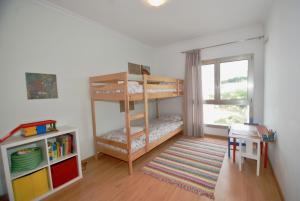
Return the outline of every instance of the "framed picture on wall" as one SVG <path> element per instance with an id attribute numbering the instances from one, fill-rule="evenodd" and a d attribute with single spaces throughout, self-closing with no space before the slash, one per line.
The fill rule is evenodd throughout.
<path id="1" fill-rule="evenodd" d="M 128 73 L 130 74 L 134 74 L 138 75 L 142 74 L 141 67 L 141 65 L 132 63 L 128 63 Z"/>
<path id="2" fill-rule="evenodd" d="M 27 98 L 30 99 L 49 99 L 58 98 L 57 86 L 57 82 L 56 75 L 54 74 L 46 74 L 34 73 L 30 73 L 26 72 L 25 74 L 26 80 L 27 94 Z"/>
<path id="3" fill-rule="evenodd" d="M 128 63 L 128 73 L 131 74 L 140 75 L 145 74 L 149 75 L 151 74 L 150 70 L 150 66 L 143 65 L 131 63 Z"/>

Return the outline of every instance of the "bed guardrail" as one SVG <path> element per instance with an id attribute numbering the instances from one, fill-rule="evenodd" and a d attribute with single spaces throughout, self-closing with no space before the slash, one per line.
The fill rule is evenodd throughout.
<path id="1" fill-rule="evenodd" d="M 148 92 L 150 92 L 149 97 L 150 98 L 155 98 L 157 95 L 157 98 L 171 97 L 184 95 L 183 94 L 183 80 L 162 76 L 148 75 L 144 75 L 144 82 L 146 82 L 146 87 Z M 156 91 L 154 90 L 161 90 L 157 93 L 161 93 L 161 95 L 151 94 L 152 91 Z"/>
<path id="2" fill-rule="evenodd" d="M 98 100 L 109 100 L 116 101 L 125 99 L 125 92 L 130 81 L 128 81 L 128 72 L 121 72 L 123 73 L 118 73 L 106 75 L 90 77 L 90 92 L 93 99 Z M 179 96 L 183 95 L 183 80 L 163 76 L 149 75 L 143 75 L 143 83 L 144 87 L 149 95 L 148 98 L 151 99 L 155 99 L 173 97 Z M 143 93 L 134 93 L 129 95 L 130 102 L 131 101 L 144 99 Z"/>
<path id="3" fill-rule="evenodd" d="M 128 74 L 127 72 L 123 72 L 119 73 L 109 74 L 105 75 L 97 76 L 90 77 L 90 83 L 103 83 L 112 82 L 123 81 L 127 80 Z"/>
<path id="4" fill-rule="evenodd" d="M 90 83 L 90 92 L 92 99 L 99 100 L 111 100 L 115 101 L 119 100 L 123 100 L 125 99 L 124 95 L 124 91 L 127 90 L 126 87 L 125 83 L 127 82 L 128 74 L 127 72 L 122 72 L 120 73 L 110 74 L 106 75 L 96 76 L 90 77 L 89 81 Z"/>

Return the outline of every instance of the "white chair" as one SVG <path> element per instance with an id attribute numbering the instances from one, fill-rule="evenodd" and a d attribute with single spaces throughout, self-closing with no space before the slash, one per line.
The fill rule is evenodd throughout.
<path id="1" fill-rule="evenodd" d="M 259 176 L 260 168 L 260 148 L 261 150 L 260 143 L 260 139 L 259 139 L 240 138 L 239 139 L 239 145 L 240 149 L 239 154 L 239 169 L 241 172 L 242 168 L 242 164 L 245 158 L 253 159 L 257 161 L 257 169 L 256 173 L 258 177 Z M 246 146 L 242 146 L 242 145 L 244 142 Z"/>

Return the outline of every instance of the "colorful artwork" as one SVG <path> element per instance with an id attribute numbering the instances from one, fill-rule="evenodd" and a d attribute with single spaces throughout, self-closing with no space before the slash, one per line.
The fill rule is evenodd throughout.
<path id="1" fill-rule="evenodd" d="M 25 73 L 26 77 L 27 93 L 28 100 L 29 99 L 43 99 L 58 98 L 57 88 L 57 84 L 56 75 L 52 74 L 48 74 L 30 73 Z"/>

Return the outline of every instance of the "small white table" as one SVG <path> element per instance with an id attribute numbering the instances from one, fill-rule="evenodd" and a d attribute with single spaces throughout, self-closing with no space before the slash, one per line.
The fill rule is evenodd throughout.
<path id="1" fill-rule="evenodd" d="M 252 159 L 257 160 L 257 173 L 256 171 L 257 176 L 259 176 L 260 164 L 260 152 L 261 154 L 260 148 L 261 150 L 260 144 L 261 140 L 258 132 L 256 126 L 247 125 L 241 124 L 235 124 L 230 127 L 229 138 L 231 138 L 238 139 L 239 143 L 240 150 L 239 153 L 239 168 L 241 172 L 242 166 L 243 158 L 248 158 Z M 247 146 L 242 146 L 242 144 L 244 144 Z"/>

